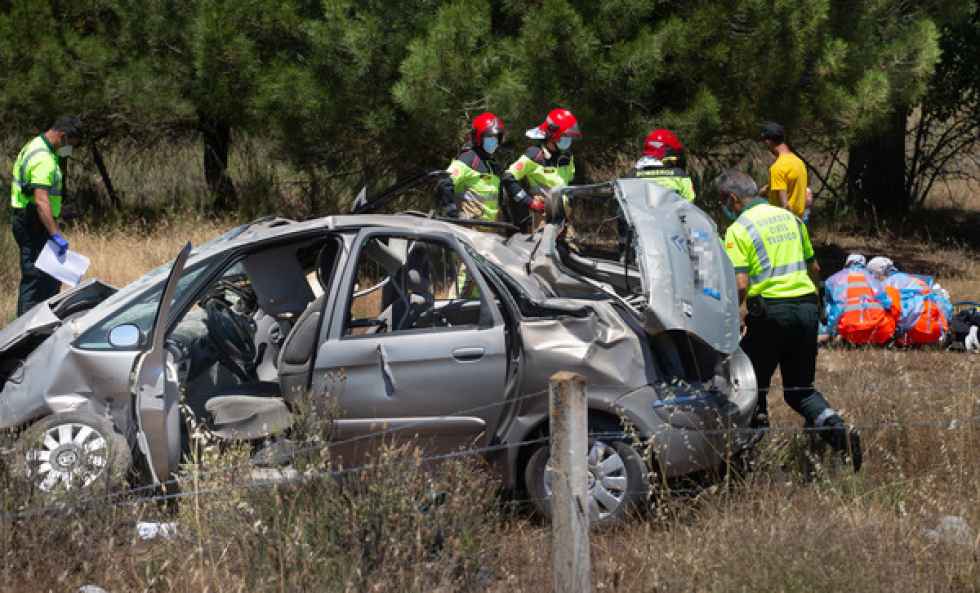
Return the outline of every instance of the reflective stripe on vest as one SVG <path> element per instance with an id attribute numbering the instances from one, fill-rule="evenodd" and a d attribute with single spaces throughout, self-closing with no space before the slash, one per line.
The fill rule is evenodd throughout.
<path id="1" fill-rule="evenodd" d="M 842 309 L 842 312 L 847 313 L 845 312 L 860 311 L 870 309 L 883 309 L 879 302 L 873 301 L 862 301 L 861 303 L 845 305 Z"/>
<path id="2" fill-rule="evenodd" d="M 638 169 L 636 175 L 640 178 L 663 177 L 668 177 L 687 178 L 689 177 L 684 169 L 678 168 L 650 167 L 652 168 L 642 168 Z"/>
<path id="3" fill-rule="evenodd" d="M 757 228 L 752 221 L 746 217 L 738 221 L 746 230 L 752 242 L 758 258 L 761 269 L 759 273 L 750 277 L 751 283 L 757 284 L 768 279 L 806 270 L 806 262 L 802 261 L 795 262 L 779 266 L 772 267 L 764 242 Z"/>
<path id="4" fill-rule="evenodd" d="M 49 152 L 46 146 L 35 149 L 28 153 L 23 160 L 19 169 L 19 179 L 14 179 L 13 184 L 24 193 L 28 193 L 32 191 L 34 186 L 23 181 L 27 175 L 27 168 L 32 158 L 38 154 Z M 59 193 L 50 193 L 50 195 L 61 195 L 60 189 L 56 191 Z"/>
<path id="5" fill-rule="evenodd" d="M 848 274 L 847 281 L 845 287 L 845 305 L 842 309 L 842 313 L 858 311 L 863 311 L 871 309 L 884 310 L 884 306 L 875 299 L 871 286 L 863 274 L 853 272 Z M 852 291 L 861 291 L 854 294 Z"/>

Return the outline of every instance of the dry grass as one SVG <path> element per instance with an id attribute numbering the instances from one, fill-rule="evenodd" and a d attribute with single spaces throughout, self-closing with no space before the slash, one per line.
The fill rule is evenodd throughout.
<path id="1" fill-rule="evenodd" d="M 216 236 L 232 225 L 232 221 L 217 221 L 202 217 L 185 216 L 173 221 L 162 220 L 152 223 L 138 223 L 126 227 L 94 228 L 86 224 L 72 225 L 65 232 L 72 249 L 89 257 L 92 262 L 86 277 L 97 278 L 113 286 L 122 287 L 148 271 L 174 258 L 185 243 L 189 241 L 196 245 Z M 0 295 L 0 319 L 9 320 L 15 316 L 18 284 L 20 275 L 16 262 L 16 245 L 10 233 L 0 233 L 0 255 L 11 264 L 0 268 L 0 282 L 4 288 Z"/>
<path id="2" fill-rule="evenodd" d="M 901 270 L 931 276 L 949 291 L 952 300 L 980 300 L 980 246 L 966 245 L 940 237 L 933 241 L 902 237 L 895 233 L 887 231 L 872 237 L 828 230 L 818 229 L 814 234 L 814 242 L 820 264 L 826 276 L 841 268 L 848 253 L 857 252 L 865 254 L 868 258 L 879 255 L 890 257 Z"/>
<path id="3" fill-rule="evenodd" d="M 801 481 L 794 453 L 802 447 L 793 432 L 802 423 L 774 391 L 770 399 L 776 431 L 762 444 L 757 471 L 692 495 L 661 494 L 651 503 L 655 511 L 626 527 L 593 535 L 594 580 L 597 592 L 776 591 L 980 591 L 980 542 L 962 545 L 935 542 L 924 534 L 946 515 L 962 516 L 975 530 L 980 528 L 980 425 L 952 421 L 980 416 L 980 367 L 975 356 L 930 350 L 841 349 L 820 351 L 817 385 L 851 422 L 863 427 L 867 459 L 860 475 L 826 471 L 810 482 Z M 536 593 L 550 589 L 550 531 L 521 515 L 501 514 L 491 481 L 472 465 L 459 465 L 438 476 L 420 472 L 409 451 L 389 453 L 388 463 L 350 483 L 320 481 L 295 489 L 232 489 L 243 451 L 220 458 L 205 458 L 199 467 L 228 470 L 194 481 L 192 471 L 186 488 L 227 489 L 227 494 L 182 500 L 174 509 L 145 504 L 39 517 L 0 528 L 0 555 L 5 568 L 0 591 L 66 591 L 91 582 L 113 591 L 474 591 Z M 966 248 L 941 248 L 827 232 L 819 235 L 825 253 L 851 250 L 890 253 L 917 272 L 936 273 L 957 299 L 977 294 L 980 256 Z M 93 255 L 99 270 L 119 282 L 171 256 L 178 245 L 174 228 L 139 237 L 97 238 L 78 231 L 76 240 Z M 176 520 L 181 534 L 175 541 L 136 542 L 133 525 L 137 519 Z M 450 502 L 434 516 L 418 512 L 419 501 L 434 490 L 450 492 Z M 218 225 L 202 221 L 178 227 L 203 238 L 218 231 Z M 5 509 L 25 502 L 11 486 L 0 484 Z"/>
<path id="4" fill-rule="evenodd" d="M 692 499 L 662 500 L 658 516 L 617 532 L 602 533 L 593 539 L 594 578 L 604 591 L 903 591 L 980 591 L 980 539 L 968 545 L 938 544 L 924 534 L 945 515 L 962 516 L 975 530 L 980 524 L 980 468 L 977 464 L 980 426 L 952 424 L 950 419 L 980 417 L 980 371 L 975 357 L 939 352 L 863 350 L 822 351 L 817 381 L 832 403 L 864 429 L 866 454 L 864 470 L 856 476 L 834 472 L 807 484 L 795 479 L 787 452 L 797 445 L 788 433 L 777 433 L 764 445 L 762 468 L 732 488 L 711 489 Z M 547 534 L 535 529 L 507 528 L 510 583 L 498 591 L 545 591 L 550 584 Z M 774 426 L 791 429 L 801 422 L 773 393 Z M 884 422 L 896 422 L 904 428 L 879 426 Z"/>
<path id="5" fill-rule="evenodd" d="M 817 385 L 850 421 L 864 427 L 866 458 L 861 474 L 825 472 L 809 483 L 798 478 L 793 453 L 801 446 L 791 433 L 802 423 L 774 391 L 770 399 L 774 425 L 780 428 L 763 443 L 757 472 L 690 496 L 662 495 L 653 501 L 654 512 L 626 527 L 593 536 L 594 580 L 597 592 L 754 591 L 980 591 L 980 541 L 965 545 L 937 543 L 923 534 L 945 515 L 958 515 L 980 531 L 980 425 L 952 421 L 980 416 L 980 366 L 975 356 L 930 350 L 845 349 L 820 351 Z M 245 452 L 232 451 L 221 459 L 205 457 L 185 488 L 226 489 L 228 495 L 188 498 L 171 507 L 143 503 L 45 515 L 0 524 L 0 591 L 72 591 L 89 582 L 111 591 L 197 592 L 282 591 L 473 591 L 537 593 L 551 589 L 550 531 L 522 515 L 503 514 L 492 483 L 478 466 L 456 464 L 437 476 L 421 471 L 411 451 L 390 451 L 387 463 L 351 482 L 318 481 L 295 489 L 231 489 Z M 838 268 L 849 250 L 888 255 L 908 271 L 936 275 L 955 300 L 980 298 L 980 250 L 939 236 L 925 241 L 886 233 L 870 238 L 829 228 L 817 228 L 814 239 L 827 274 Z M 74 227 L 67 232 L 74 247 L 93 258 L 92 274 L 119 286 L 172 257 L 187 238 L 199 243 L 231 225 L 196 217 L 134 229 Z M 137 542 L 133 526 L 138 519 L 177 521 L 181 535 L 174 541 Z M 0 464 L 0 511 L 39 504 L 9 480 L 9 468 Z M 18 274 L 6 268 L 0 276 L 4 290 L 0 315 L 9 318 Z M 421 500 L 434 491 L 447 491 L 449 502 L 434 514 L 419 513 Z M 0 235 L 0 252 L 11 257 L 9 233 Z M 198 468 L 227 470 L 193 481 Z"/>
<path id="6" fill-rule="evenodd" d="M 861 474 L 826 471 L 810 482 L 800 480 L 791 453 L 800 444 L 789 431 L 801 422 L 773 397 L 775 433 L 763 444 L 757 471 L 692 495 L 657 494 L 652 512 L 623 528 L 595 533 L 592 540 L 595 589 L 608 592 L 797 591 L 980 592 L 980 540 L 963 545 L 933 541 L 924 533 L 946 515 L 959 515 L 975 528 L 980 527 L 980 426 L 950 422 L 980 415 L 980 375 L 974 358 L 939 351 L 834 350 L 821 352 L 819 382 L 829 399 L 857 424 L 864 426 L 866 461 Z M 142 503 L 117 507 L 96 505 L 66 514 L 55 513 L 5 525 L 0 532 L 0 591 L 70 591 L 91 582 L 113 591 L 210 592 L 271 591 L 317 591 L 538 593 L 552 589 L 549 528 L 521 516 L 502 513 L 491 478 L 476 464 L 453 464 L 434 474 L 418 463 L 418 453 L 402 447 L 380 455 L 380 464 L 345 481 L 315 480 L 293 488 L 242 489 L 244 450 L 208 451 L 188 472 L 184 487 L 212 493 L 182 500 L 175 508 Z M 138 543 L 132 526 L 138 520 L 176 520 L 179 532 L 177 539 Z M 0 470 L 0 507 L 7 511 L 26 499 Z M 449 494 L 443 507 L 425 506 L 438 491 Z M 328 458 L 312 458 L 304 469 L 324 469 Z"/>

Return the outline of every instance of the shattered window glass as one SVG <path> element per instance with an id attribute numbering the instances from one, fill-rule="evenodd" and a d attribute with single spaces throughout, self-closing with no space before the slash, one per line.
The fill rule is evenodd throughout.
<path id="1" fill-rule="evenodd" d="M 564 204 L 567 224 L 564 239 L 569 248 L 582 256 L 617 261 L 624 249 L 629 236 L 629 228 L 616 199 L 608 196 L 590 197 L 583 196 Z"/>

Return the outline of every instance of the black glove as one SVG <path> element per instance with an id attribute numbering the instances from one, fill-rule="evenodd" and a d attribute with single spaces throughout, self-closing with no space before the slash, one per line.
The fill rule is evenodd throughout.
<path id="1" fill-rule="evenodd" d="M 446 176 L 439 180 L 436 186 L 436 196 L 437 208 L 441 208 L 447 216 L 454 218 L 458 218 L 458 207 L 455 202 L 454 187 L 453 181 L 450 177 Z"/>

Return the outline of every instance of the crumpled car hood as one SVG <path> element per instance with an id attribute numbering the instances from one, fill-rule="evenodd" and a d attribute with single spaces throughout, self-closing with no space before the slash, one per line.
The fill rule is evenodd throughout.
<path id="1" fill-rule="evenodd" d="M 93 307 L 116 292 L 115 288 L 96 279 L 90 279 L 69 290 L 58 294 L 36 305 L 27 312 L 0 330 L 0 355 L 10 352 L 31 338 L 47 337 L 63 324 L 64 319 L 73 313 Z"/>

